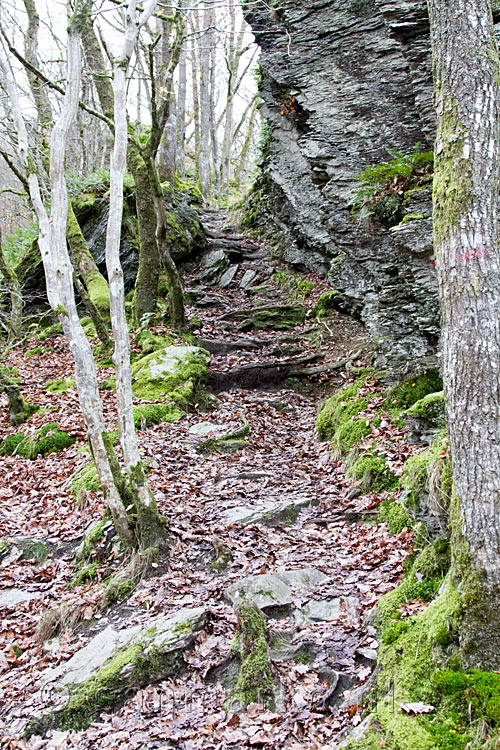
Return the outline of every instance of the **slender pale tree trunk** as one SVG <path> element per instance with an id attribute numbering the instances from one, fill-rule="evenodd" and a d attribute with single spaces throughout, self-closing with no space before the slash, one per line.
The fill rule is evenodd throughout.
<path id="1" fill-rule="evenodd" d="M 66 241 L 66 231 L 68 200 L 64 169 L 64 161 L 68 134 L 75 117 L 78 104 L 81 72 L 80 37 L 74 18 L 68 29 L 68 80 L 62 111 L 53 129 L 50 146 L 51 211 L 50 221 L 42 201 L 37 174 L 30 169 L 31 159 L 27 132 L 12 71 L 0 47 L 0 64 L 9 98 L 18 136 L 18 148 L 21 161 L 27 170 L 30 195 L 39 223 L 39 235 L 38 240 L 44 266 L 49 302 L 58 315 L 68 340 L 75 364 L 75 375 L 81 408 L 95 461 L 117 532 L 127 543 L 132 543 L 134 538 L 125 507 L 116 488 L 104 441 L 105 427 L 95 367 L 91 347 L 80 323 L 75 302 L 71 266 Z"/>
<path id="2" fill-rule="evenodd" d="M 175 168 L 178 175 L 183 175 L 185 170 L 184 164 L 185 158 L 184 148 L 185 144 L 186 117 L 187 83 L 187 61 L 186 42 L 184 41 L 179 60 L 179 73 L 177 97 L 176 126 L 176 140 L 175 163 Z"/>
<path id="3" fill-rule="evenodd" d="M 67 239 L 75 267 L 84 281 L 89 297 L 95 308 L 93 316 L 96 328 L 102 328 L 103 324 L 98 315 L 109 321 L 109 290 L 107 281 L 99 271 L 95 262 L 90 252 L 70 202 L 68 202 Z M 53 126 L 53 112 L 46 88 L 34 73 L 28 71 L 28 80 L 33 97 L 42 134 L 42 159 L 48 171 L 48 134 Z M 28 63 L 39 71 L 40 67 L 38 44 L 39 18 L 34 0 L 23 0 L 28 18 L 28 26 L 25 36 L 25 56 Z"/>
<path id="4" fill-rule="evenodd" d="M 124 36 L 123 48 L 113 67 L 114 116 L 115 133 L 110 172 L 110 206 L 106 238 L 106 263 L 110 288 L 110 312 L 115 345 L 113 360 L 116 370 L 116 385 L 119 431 L 124 461 L 136 506 L 137 523 L 136 535 L 142 547 L 155 546 L 164 534 L 155 499 L 145 475 L 139 451 L 134 423 L 132 386 L 131 385 L 129 332 L 125 315 L 125 298 L 123 275 L 119 254 L 123 208 L 123 180 L 126 167 L 128 131 L 127 118 L 127 72 L 140 27 L 145 24 L 156 8 L 156 0 L 151 0 L 143 7 L 142 16 L 138 15 L 136 0 L 130 0 L 128 7 L 128 21 Z"/>
<path id="5" fill-rule="evenodd" d="M 434 67 L 437 122 L 434 185 L 434 239 L 442 320 L 443 373 L 455 492 L 451 516 L 453 533 L 453 571 L 464 605 L 460 628 L 460 637 L 465 664 L 497 670 L 500 651 L 500 630 L 498 623 L 500 600 L 500 276 L 497 217 L 499 177 L 499 88 L 500 72 L 490 7 L 486 0 L 429 0 Z"/>

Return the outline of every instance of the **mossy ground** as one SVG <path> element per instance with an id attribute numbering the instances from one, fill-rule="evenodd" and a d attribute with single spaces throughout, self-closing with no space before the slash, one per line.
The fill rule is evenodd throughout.
<path id="1" fill-rule="evenodd" d="M 360 456 L 347 470 L 346 476 L 357 481 L 364 492 L 380 492 L 384 490 L 390 491 L 396 489 L 399 484 L 399 478 L 392 473 L 387 466 L 386 461 L 384 456 L 376 453 L 368 453 Z"/>
<path id="2" fill-rule="evenodd" d="M 45 456 L 53 452 L 57 452 L 66 448 L 74 444 L 76 439 L 60 429 L 57 423 L 50 423 L 37 430 L 31 435 L 27 435 L 21 432 L 16 434 L 11 435 L 4 439 L 0 445 L 0 455 L 9 455 L 16 454 L 32 460 L 36 459 L 39 455 Z"/>
<path id="3" fill-rule="evenodd" d="M 63 379 L 55 379 L 47 382 L 45 386 L 46 390 L 52 393 L 57 394 L 61 394 L 73 387 L 75 387 L 75 379 Z"/>
<path id="4" fill-rule="evenodd" d="M 178 421 L 185 413 L 179 409 L 172 403 L 165 404 L 150 404 L 140 405 L 134 408 L 134 424 L 137 430 L 144 429 L 155 424 L 166 422 L 170 423 Z"/>

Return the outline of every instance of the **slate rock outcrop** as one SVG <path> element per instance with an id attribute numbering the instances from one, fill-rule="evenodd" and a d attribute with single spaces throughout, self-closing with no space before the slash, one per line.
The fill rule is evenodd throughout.
<path id="1" fill-rule="evenodd" d="M 332 285 L 342 293 L 338 302 L 342 309 L 363 321 L 377 344 L 377 365 L 395 370 L 424 360 L 427 367 L 435 362 L 439 325 L 435 272 L 432 262 L 431 220 L 418 225 L 418 233 L 405 229 L 404 237 L 375 222 L 361 223 L 352 216 L 357 174 L 367 166 L 390 160 L 388 148 L 410 153 L 418 142 L 424 150 L 432 150 L 434 125 L 429 29 L 425 0 L 304 0 L 285 0 L 269 11 L 258 3 L 247 3 L 245 12 L 260 46 L 262 113 L 268 128 L 261 173 L 254 192 L 252 210 L 277 232 L 285 259 L 299 266 L 329 274 Z M 418 197 L 430 216 L 431 198 L 429 189 Z"/>

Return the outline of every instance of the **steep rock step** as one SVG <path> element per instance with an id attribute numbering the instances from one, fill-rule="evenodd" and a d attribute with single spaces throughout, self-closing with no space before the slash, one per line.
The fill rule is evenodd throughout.
<path id="1" fill-rule="evenodd" d="M 109 626 L 97 635 L 70 659 L 59 667 L 47 670 L 41 677 L 38 701 L 43 707 L 28 727 L 26 735 L 45 734 L 49 729 L 86 728 L 99 715 L 103 708 L 112 709 L 121 704 L 141 687 L 176 675 L 184 665 L 183 653 L 192 643 L 205 624 L 206 613 L 203 608 L 190 609 L 182 609 L 173 616 L 161 616 L 143 626 L 137 624 L 121 631 Z"/>

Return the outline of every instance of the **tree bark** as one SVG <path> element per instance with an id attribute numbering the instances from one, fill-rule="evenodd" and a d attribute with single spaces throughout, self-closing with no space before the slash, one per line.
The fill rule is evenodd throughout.
<path id="1" fill-rule="evenodd" d="M 434 239 L 442 321 L 442 362 L 455 490 L 451 515 L 453 536 L 453 571 L 464 605 L 460 628 L 460 638 L 465 665 L 496 670 L 500 651 L 500 629 L 497 622 L 500 605 L 500 366 L 500 275 L 497 218 L 499 159 L 499 60 L 494 36 L 490 5 L 484 0 L 429 0 L 434 68 L 437 123 L 434 183 Z"/>

